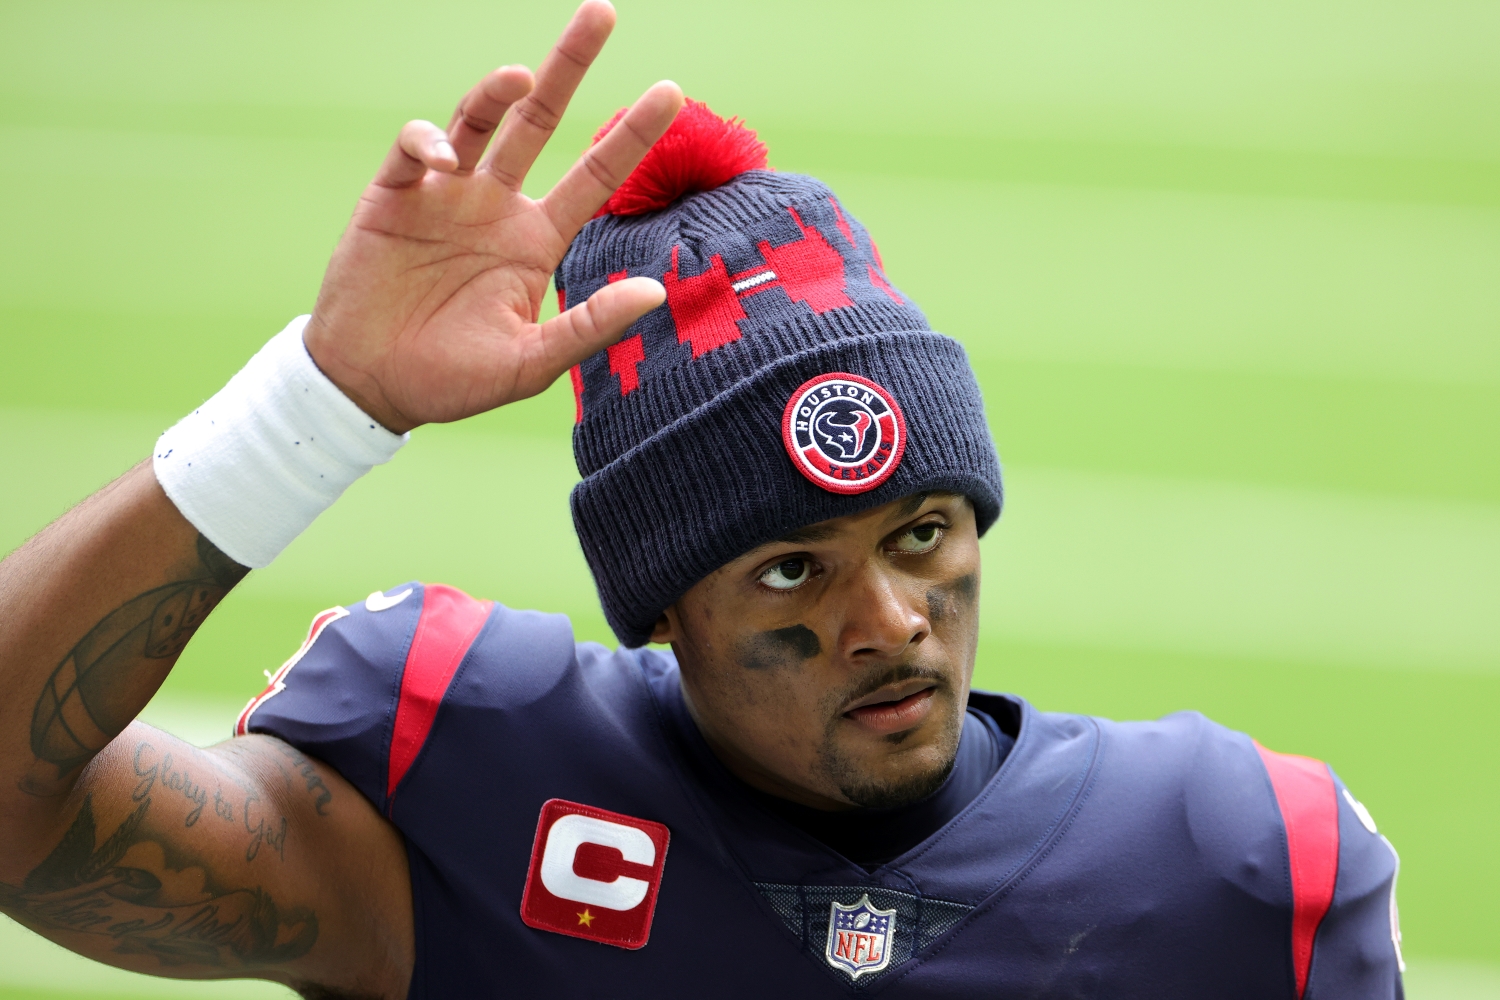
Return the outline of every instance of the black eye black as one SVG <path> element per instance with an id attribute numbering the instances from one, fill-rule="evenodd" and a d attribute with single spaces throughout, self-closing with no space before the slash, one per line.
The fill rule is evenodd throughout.
<path id="1" fill-rule="evenodd" d="M 803 576 L 806 570 L 806 564 L 805 560 L 795 559 L 797 560 L 788 560 L 778 565 L 778 568 L 783 578 L 789 580 L 795 580 Z"/>
<path id="2" fill-rule="evenodd" d="M 924 543 L 931 541 L 934 537 L 938 528 L 936 524 L 928 524 L 915 527 L 911 532 L 912 536 L 918 541 Z"/>

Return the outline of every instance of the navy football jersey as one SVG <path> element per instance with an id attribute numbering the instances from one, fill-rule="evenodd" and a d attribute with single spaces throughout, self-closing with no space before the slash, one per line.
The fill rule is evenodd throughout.
<path id="1" fill-rule="evenodd" d="M 852 862 L 781 817 L 727 773 L 703 742 L 684 707 L 671 654 L 576 643 L 566 617 L 504 608 L 443 586 L 413 583 L 316 617 L 307 641 L 240 716 L 237 731 L 273 734 L 336 768 L 402 831 L 409 857 L 417 952 L 410 996 L 422 1000 L 474 995 L 757 998 L 877 994 L 891 998 L 1256 998 L 1379 1000 L 1402 997 L 1394 889 L 1398 859 L 1365 810 L 1322 762 L 1273 753 L 1193 712 L 1132 724 L 1036 710 L 1020 699 L 975 691 L 970 705 L 1008 725 L 1016 740 L 996 773 L 966 808 L 919 844 L 873 871 Z"/>

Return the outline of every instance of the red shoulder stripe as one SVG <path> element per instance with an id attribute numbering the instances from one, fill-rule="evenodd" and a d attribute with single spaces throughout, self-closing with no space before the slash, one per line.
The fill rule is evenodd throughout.
<path id="1" fill-rule="evenodd" d="M 489 616 L 494 602 L 478 600 L 454 588 L 442 585 L 425 585 L 421 613 L 405 664 L 395 717 L 388 765 L 387 813 L 396 788 L 413 763 L 429 735 L 439 706 L 458 667 Z"/>
<path id="2" fill-rule="evenodd" d="M 319 613 L 311 623 L 307 636 L 297 651 L 273 674 L 268 677 L 268 685 L 261 693 L 249 701 L 238 717 L 232 735 L 241 736 L 247 735 L 249 721 L 254 712 L 267 700 L 285 689 L 285 678 L 288 673 L 309 650 L 325 628 L 334 621 L 351 614 L 346 607 L 335 607 Z"/>
<path id="3" fill-rule="evenodd" d="M 1292 951 L 1298 998 L 1302 997 L 1306 987 L 1317 931 L 1333 900 L 1337 874 L 1339 850 L 1337 791 L 1326 763 L 1310 758 L 1272 752 L 1256 743 L 1256 747 L 1269 774 L 1285 827 L 1293 895 Z"/>

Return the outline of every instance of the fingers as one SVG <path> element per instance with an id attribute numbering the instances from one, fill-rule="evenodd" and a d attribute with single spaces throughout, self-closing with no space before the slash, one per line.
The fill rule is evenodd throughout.
<path id="1" fill-rule="evenodd" d="M 550 371 L 559 373 L 618 340 L 636 319 L 665 302 L 666 292 L 660 282 L 639 276 L 610 283 L 587 300 L 547 322 L 541 328 L 541 341 L 545 365 Z"/>
<path id="2" fill-rule="evenodd" d="M 551 135 L 588 68 L 603 46 L 615 23 L 615 9 L 605 0 L 587 0 L 578 9 L 559 40 L 538 69 L 535 88 L 515 104 L 501 127 L 499 135 L 483 166 L 513 189 L 519 189 L 526 174 Z"/>
<path id="3" fill-rule="evenodd" d="M 407 187 L 419 182 L 429 169 L 450 173 L 458 168 L 458 157 L 445 132 L 431 122 L 416 120 L 407 123 L 400 132 L 398 139 L 375 176 L 374 183 L 389 188 Z"/>
<path id="4" fill-rule="evenodd" d="M 510 107 L 531 92 L 535 82 L 530 70 L 522 66 L 505 66 L 491 72 L 465 96 L 456 109 L 448 127 L 447 135 L 458 156 L 459 172 L 471 171 L 479 161 L 490 138 Z"/>
<path id="5" fill-rule="evenodd" d="M 683 102 L 683 94 L 675 82 L 663 81 L 650 88 L 629 110 L 621 121 L 599 142 L 588 149 L 541 202 L 562 238 L 570 240 L 629 175 L 650 148 L 667 131 Z"/>

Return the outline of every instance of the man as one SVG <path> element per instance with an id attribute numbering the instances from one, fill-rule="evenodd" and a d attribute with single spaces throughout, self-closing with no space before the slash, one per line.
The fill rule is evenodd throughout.
<path id="1" fill-rule="evenodd" d="M 285 982 L 309 997 L 796 995 L 1372 998 L 1401 996 L 1394 905 L 1395 857 L 1365 811 L 1322 763 L 1274 754 L 1193 714 L 1140 725 L 1037 712 L 1017 699 L 969 691 L 977 638 L 978 538 L 1000 515 L 1000 473 L 968 361 L 888 280 L 869 235 L 818 181 L 769 171 L 755 137 L 659 83 L 622 115 L 543 200 L 521 196 L 521 182 L 614 22 L 607 2 L 588 0 L 539 71 L 497 69 L 464 98 L 449 127 L 407 124 L 335 253 L 313 314 L 275 337 L 223 391 L 164 435 L 152 457 L 31 540 L 1 565 L 0 909 L 68 948 L 126 968 L 179 977 L 254 976 Z M 318 615 L 304 644 L 239 718 L 236 739 L 201 751 L 133 721 L 204 617 L 252 566 L 264 565 L 364 470 L 391 457 L 413 426 L 462 418 L 538 392 L 570 368 L 577 396 L 575 522 L 621 650 L 575 644 L 565 618 L 508 610 L 439 585 L 406 584 Z M 553 272 L 564 312 L 539 326 L 540 300 Z"/>

